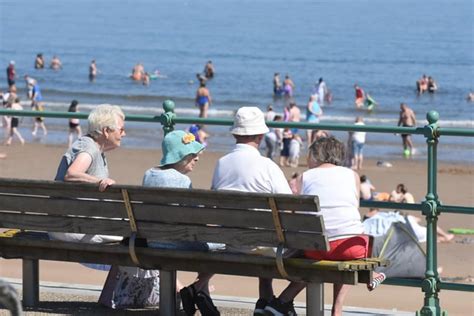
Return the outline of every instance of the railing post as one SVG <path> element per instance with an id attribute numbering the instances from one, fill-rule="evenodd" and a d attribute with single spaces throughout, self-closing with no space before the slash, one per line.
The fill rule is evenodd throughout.
<path id="1" fill-rule="evenodd" d="M 161 116 L 161 123 L 163 126 L 164 135 L 165 135 L 170 132 L 173 131 L 175 122 L 174 123 L 174 119 L 176 116 L 174 112 L 175 107 L 175 103 L 171 100 L 165 100 L 162 105 L 164 110 L 164 112 Z"/>
<path id="2" fill-rule="evenodd" d="M 422 213 L 426 216 L 427 226 L 426 268 L 425 277 L 422 283 L 422 290 L 425 294 L 424 301 L 424 305 L 419 314 L 426 316 L 437 316 L 441 315 L 441 311 L 438 294 L 440 290 L 439 285 L 440 280 L 437 270 L 437 222 L 439 213 L 437 209 L 439 202 L 437 192 L 437 159 L 438 129 L 438 124 L 439 114 L 435 111 L 429 111 L 426 116 L 429 123 L 424 129 L 425 131 L 424 135 L 427 139 L 428 170 L 427 171 L 427 193 L 422 208 Z"/>

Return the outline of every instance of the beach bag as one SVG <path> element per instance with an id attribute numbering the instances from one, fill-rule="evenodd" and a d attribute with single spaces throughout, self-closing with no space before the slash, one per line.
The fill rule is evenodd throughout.
<path id="1" fill-rule="evenodd" d="M 141 308 L 154 306 L 158 307 L 159 303 L 159 270 L 146 270 L 135 267 L 121 267 L 111 269 L 102 293 L 99 302 L 104 305 L 114 309 L 133 308 Z"/>

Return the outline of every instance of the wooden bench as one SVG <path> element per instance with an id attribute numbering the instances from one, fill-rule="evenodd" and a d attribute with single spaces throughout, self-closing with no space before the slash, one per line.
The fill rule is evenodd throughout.
<path id="1" fill-rule="evenodd" d="M 348 284 L 367 283 L 372 279 L 372 270 L 376 267 L 387 263 L 377 259 L 369 259 L 342 262 L 316 261 L 299 258 L 282 258 L 282 248 L 313 249 L 328 250 L 328 242 L 322 217 L 314 214 L 304 214 L 299 212 L 319 212 L 319 205 L 317 196 L 298 196 L 275 194 L 264 194 L 223 191 L 148 188 L 139 186 L 114 186 L 101 193 L 96 185 L 32 180 L 0 179 L 0 228 L 18 229 L 22 231 L 82 233 L 119 236 L 130 239 L 129 243 L 92 244 L 68 242 L 36 238 L 34 233 L 12 238 L 0 238 L 0 256 L 7 258 L 23 258 L 23 303 L 27 306 L 33 306 L 39 302 L 39 260 L 47 260 L 139 266 L 150 269 L 160 269 L 160 311 L 162 315 L 175 315 L 175 288 L 176 270 L 203 272 L 257 277 L 290 278 L 307 281 L 307 315 L 323 315 L 324 305 L 323 282 Z M 171 241 L 202 241 L 228 244 L 237 247 L 274 247 L 279 249 L 276 257 L 228 251 L 212 251 L 206 252 L 162 249 L 134 246 L 137 238 L 150 240 Z"/>

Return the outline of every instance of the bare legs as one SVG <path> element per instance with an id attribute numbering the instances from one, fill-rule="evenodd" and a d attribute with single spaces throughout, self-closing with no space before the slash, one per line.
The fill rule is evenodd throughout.
<path id="1" fill-rule="evenodd" d="M 200 109 L 199 117 L 202 118 L 207 118 L 208 114 L 209 103 L 208 103 L 204 104 L 205 105 L 199 107 Z"/>
<path id="2" fill-rule="evenodd" d="M 47 134 L 47 130 L 45 125 L 43 121 L 41 121 L 35 120 L 34 127 L 32 134 L 34 136 L 38 135 L 37 134 L 37 131 L 39 127 L 43 130 L 43 133 L 45 137 Z"/>
<path id="3" fill-rule="evenodd" d="M 18 138 L 21 144 L 24 145 L 25 142 L 22 136 L 16 127 L 11 127 L 10 131 L 9 136 L 6 142 L 6 145 L 11 145 L 13 138 L 14 135 Z"/>
<path id="4" fill-rule="evenodd" d="M 333 289 L 333 304 L 332 308 L 331 313 L 332 316 L 338 316 L 342 315 L 342 311 L 344 300 L 347 295 L 349 291 L 350 287 L 349 285 L 339 284 L 334 284 Z"/>

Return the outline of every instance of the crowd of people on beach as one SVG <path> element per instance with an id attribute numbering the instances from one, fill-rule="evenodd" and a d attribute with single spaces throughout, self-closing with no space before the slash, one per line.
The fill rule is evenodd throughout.
<path id="1" fill-rule="evenodd" d="M 205 65 L 203 72 L 196 75 L 199 82 L 199 86 L 196 92 L 195 103 L 199 110 L 199 117 L 206 118 L 208 115 L 208 110 L 212 103 L 212 98 L 209 90 L 205 83 L 215 77 L 215 67 L 210 59 Z M 15 66 L 15 61 L 11 60 L 6 68 L 8 91 L 4 92 L 0 91 L 0 100 L 1 104 L 5 109 L 18 110 L 24 110 L 17 92 L 17 82 L 18 77 Z M 18 138 L 19 142 L 24 146 L 25 140 L 18 129 L 20 122 L 23 121 L 22 117 L 11 116 L 2 116 L 0 123 L 4 130 L 5 139 L 4 145 L 12 145 L 14 137 Z M 45 105 L 38 81 L 26 73 L 24 76 L 27 90 L 27 98 L 30 102 L 30 109 L 36 111 L 44 111 Z M 133 67 L 130 77 L 132 80 L 141 82 L 145 85 L 149 85 L 151 80 L 159 78 L 165 78 L 168 76 L 161 74 L 158 69 L 152 73 L 145 71 L 143 63 L 139 62 Z M 80 137 L 82 133 L 79 119 L 73 118 L 69 120 L 69 128 L 67 140 L 68 148 L 72 144 L 74 137 Z M 38 137 L 38 130 L 42 130 L 43 136 L 47 136 L 47 129 L 43 118 L 38 116 L 34 120 L 32 131 L 33 137 Z M 208 136 L 202 125 L 193 124 L 189 129 L 201 142 L 205 143 Z M 95 58 L 89 63 L 89 81 L 94 82 L 100 72 L 97 66 Z M 46 62 L 42 53 L 38 53 L 35 58 L 34 63 L 34 69 L 40 70 L 45 68 Z M 55 71 L 60 71 L 63 67 L 62 63 L 58 56 L 54 55 L 51 60 L 49 68 Z M 78 112 L 78 100 L 72 100 L 68 112 Z M 0 152 L 0 159 L 6 158 L 6 154 Z"/>

